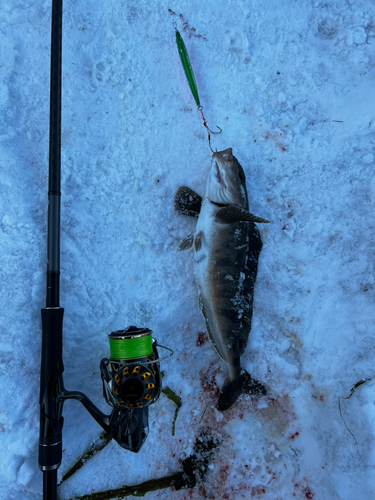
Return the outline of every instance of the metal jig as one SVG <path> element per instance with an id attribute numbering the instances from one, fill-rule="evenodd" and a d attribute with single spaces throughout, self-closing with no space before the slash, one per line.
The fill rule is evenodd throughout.
<path id="1" fill-rule="evenodd" d="M 207 131 L 208 135 L 208 139 L 210 150 L 214 153 L 211 146 L 211 134 L 216 135 L 221 133 L 222 131 L 221 127 L 216 126 L 219 131 L 212 131 L 208 126 L 205 118 L 203 112 L 203 107 L 201 106 L 197 87 L 191 64 L 187 51 L 186 47 L 180 33 L 177 29 L 177 26 L 174 20 L 174 25 L 176 37 L 176 42 L 178 49 L 179 54 L 184 71 L 191 91 L 198 108 L 202 116 L 203 124 Z"/>

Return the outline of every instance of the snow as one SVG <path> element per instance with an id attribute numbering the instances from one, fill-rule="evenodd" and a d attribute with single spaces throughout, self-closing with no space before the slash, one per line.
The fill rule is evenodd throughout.
<path id="1" fill-rule="evenodd" d="M 200 428 L 205 426 L 222 439 L 204 481 L 191 490 L 148 492 L 145 499 L 260 499 L 369 500 L 375 496 L 375 381 L 359 386 L 350 399 L 341 401 L 342 414 L 354 440 L 339 416 L 338 397 L 347 397 L 355 383 L 374 376 L 374 298 L 375 102 L 373 96 L 375 52 L 375 5 L 368 1 L 217 1 L 177 0 L 173 2 L 66 0 L 64 4 L 63 66 L 62 165 L 61 304 L 64 308 L 64 379 L 67 389 L 83 391 L 105 412 L 98 362 L 109 353 L 106 334 L 133 324 L 152 328 L 158 341 L 176 351 L 171 360 L 162 362 L 163 382 L 182 398 L 174 437 L 170 434 L 176 406 L 164 395 L 150 409 L 150 434 L 139 455 L 130 454 L 111 441 L 58 489 L 60 500 L 138 483 L 180 471 L 180 460 L 191 454 Z M 38 403 L 41 331 L 40 312 L 45 300 L 47 186 L 48 164 L 50 2 L 2 1 L 0 13 L 0 224 L 2 333 L 0 339 L 0 441 L 0 496 L 9 500 L 42 499 L 42 475 L 37 466 L 39 408 Z M 173 213 L 173 196 L 179 185 L 186 185 L 203 195 L 211 160 L 206 133 L 187 84 L 175 43 L 174 20 L 187 45 L 208 126 L 221 126 L 223 134 L 212 136 L 212 147 L 221 150 L 230 147 L 246 172 L 250 211 L 273 222 L 259 227 L 263 242 L 256 287 L 253 326 L 242 366 L 269 388 L 266 398 L 244 396 L 223 415 L 215 409 L 217 389 L 226 371 L 209 342 L 197 342 L 198 333 L 204 331 L 204 322 L 198 307 L 191 252 L 175 253 L 180 240 L 192 231 L 196 222 Z M 79 403 L 68 401 L 64 407 L 63 461 L 58 473 L 60 480 L 102 431 Z"/>

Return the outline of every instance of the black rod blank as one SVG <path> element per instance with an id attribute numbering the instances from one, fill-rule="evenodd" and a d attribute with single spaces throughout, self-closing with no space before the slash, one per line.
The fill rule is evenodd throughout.
<path id="1" fill-rule="evenodd" d="M 51 45 L 50 101 L 49 160 L 48 203 L 47 248 L 47 268 L 46 307 L 42 309 L 42 347 L 41 351 L 40 404 L 39 466 L 43 473 L 43 500 L 57 500 L 57 470 L 60 465 L 62 456 L 62 435 L 63 419 L 62 414 L 63 402 L 58 398 L 62 388 L 62 374 L 63 370 L 62 355 L 62 344 L 63 308 L 59 308 L 60 246 L 61 158 L 61 80 L 62 70 L 61 66 L 62 54 L 62 0 L 52 0 Z"/>
<path id="2" fill-rule="evenodd" d="M 62 49 L 62 0 L 52 0 L 51 48 L 50 94 L 50 125 L 49 148 L 49 172 L 48 195 L 48 225 L 47 248 L 47 288 L 46 307 L 59 307 L 59 301 L 60 248 L 60 212 L 61 190 L 61 99 Z"/>

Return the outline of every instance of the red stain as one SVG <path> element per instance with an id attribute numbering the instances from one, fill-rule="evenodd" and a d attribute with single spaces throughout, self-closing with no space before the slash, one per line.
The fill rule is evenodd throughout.
<path id="1" fill-rule="evenodd" d="M 292 435 L 291 435 L 289 439 L 293 440 L 297 437 L 299 436 L 299 432 L 298 431 L 296 432 Z M 298 487 L 298 483 L 297 485 L 294 486 Z"/>
<path id="2" fill-rule="evenodd" d="M 204 486 L 200 486 L 198 489 L 199 493 L 205 498 L 206 498 L 207 494 L 205 489 Z"/>
<path id="3" fill-rule="evenodd" d="M 315 493 L 310 490 L 311 489 L 307 487 L 302 490 L 302 491 L 304 494 L 306 498 L 306 499 L 311 500 L 314 498 L 315 494 Z"/>
<path id="4" fill-rule="evenodd" d="M 311 500 L 315 497 L 315 493 L 307 486 L 301 489 L 301 490 L 307 500 Z M 294 486 L 295 488 L 299 488 L 299 484 L 295 482 Z M 304 477 L 303 479 L 306 481 L 309 481 Z M 295 494 L 292 495 L 295 496 Z"/>
<path id="5" fill-rule="evenodd" d="M 198 332 L 197 336 L 197 340 L 196 343 L 197 347 L 203 346 L 208 340 L 208 337 L 205 332 Z"/>
<path id="6" fill-rule="evenodd" d="M 324 395 L 320 395 L 319 400 L 322 402 L 324 402 Z"/>
<path id="7" fill-rule="evenodd" d="M 253 496 L 257 495 L 258 497 L 265 494 L 266 492 L 265 488 L 261 486 L 257 485 L 259 486 L 252 487 L 251 492 L 251 496 Z"/>
<path id="8" fill-rule="evenodd" d="M 269 472 L 267 473 L 271 475 L 271 477 L 267 484 L 271 484 L 269 483 L 273 480 L 277 480 L 277 477 L 276 472 L 271 471 L 267 471 Z"/>
<path id="9" fill-rule="evenodd" d="M 240 420 L 242 420 L 244 416 L 243 412 L 242 414 L 241 412 L 238 417 L 239 417 Z"/>
<path id="10" fill-rule="evenodd" d="M 220 393 L 220 389 L 217 384 L 215 378 L 220 369 L 220 367 L 216 365 L 216 367 L 214 362 L 210 362 L 208 366 L 200 371 L 200 379 L 203 391 L 207 393 L 210 393 L 212 397 L 217 397 Z"/>
<path id="11" fill-rule="evenodd" d="M 274 133 L 273 135 L 268 129 L 263 137 L 267 140 L 272 139 L 277 147 L 282 151 L 284 152 L 288 150 L 287 149 L 280 141 L 280 136 L 283 134 Z"/>

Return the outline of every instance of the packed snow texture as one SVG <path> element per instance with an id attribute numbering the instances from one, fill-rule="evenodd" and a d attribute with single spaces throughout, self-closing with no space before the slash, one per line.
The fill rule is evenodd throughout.
<path id="1" fill-rule="evenodd" d="M 67 389 L 83 391 L 105 412 L 98 362 L 109 354 L 107 334 L 132 324 L 152 328 L 158 342 L 175 350 L 172 360 L 162 362 L 163 383 L 182 398 L 174 438 L 171 434 L 175 406 L 164 394 L 150 409 L 150 434 L 139 455 L 124 451 L 113 441 L 58 488 L 60 500 L 137 483 L 181 471 L 181 461 L 192 452 L 195 439 L 203 426 L 221 440 L 205 478 L 192 490 L 151 492 L 146 499 L 260 499 L 369 500 L 375 498 L 375 378 L 358 387 L 350 399 L 341 401 L 342 415 L 355 440 L 340 417 L 338 397 L 347 397 L 355 383 L 375 376 L 374 307 L 375 98 L 375 4 L 369 0 L 277 0 L 225 1 L 65 0 L 63 22 L 62 201 L 61 222 L 61 305 L 64 309 L 64 379 Z M 0 419 L 0 497 L 9 500 L 42 499 L 42 475 L 37 466 L 39 408 L 38 403 L 41 336 L 40 310 L 45 304 L 46 237 L 49 107 L 50 1 L 34 2 L 2 0 L 0 14 L 1 289 L 2 313 Z M 191 94 L 176 50 L 174 20 L 187 46 L 208 125 L 224 129 L 221 135 L 212 136 L 213 150 L 231 147 L 246 173 L 251 212 L 273 223 L 259 226 L 263 242 L 255 293 L 253 326 L 242 366 L 267 387 L 266 397 L 243 396 L 230 410 L 221 414 L 214 408 L 226 371 L 204 333 L 204 320 L 198 308 L 191 252 L 175 253 L 180 240 L 194 229 L 195 220 L 173 213 L 173 196 L 179 185 L 186 185 L 203 195 L 211 157 L 205 130 Z M 63 461 L 58 473 L 60 480 L 102 431 L 79 403 L 68 401 L 64 408 Z"/>

